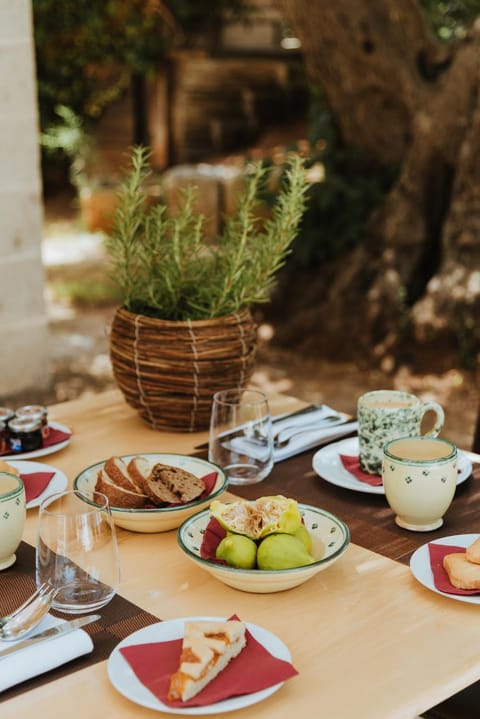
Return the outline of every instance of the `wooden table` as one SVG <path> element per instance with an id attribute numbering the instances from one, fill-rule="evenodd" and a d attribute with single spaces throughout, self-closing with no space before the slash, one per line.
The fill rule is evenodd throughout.
<path id="1" fill-rule="evenodd" d="M 410 719 L 480 678 L 480 625 L 477 607 L 440 596 L 420 586 L 405 565 L 353 543 L 338 562 L 302 586 L 282 593 L 267 595 L 244 594 L 219 583 L 189 561 L 177 546 L 175 530 L 164 534 L 139 534 L 118 530 L 122 576 L 120 593 L 132 602 L 163 619 L 197 615 L 238 615 L 275 633 L 289 646 L 298 674 L 267 700 L 233 714 L 243 718 L 276 719 L 291 715 L 337 719 Z M 70 447 L 43 459 L 66 473 L 71 483 L 81 469 L 110 455 L 154 451 L 190 452 L 207 434 L 175 434 L 152 431 L 130 410 L 116 391 L 51 407 L 50 418 L 68 425 L 74 431 Z M 108 680 L 105 661 L 23 693 L 1 704 L 2 719 L 30 716 L 40 719 L 66 714 L 74 719 L 153 717 L 152 711 L 137 706 L 118 694 Z M 30 509 L 23 539 L 34 545 L 38 511 Z M 272 403 L 277 410 L 296 407 L 294 398 L 279 398 Z"/>

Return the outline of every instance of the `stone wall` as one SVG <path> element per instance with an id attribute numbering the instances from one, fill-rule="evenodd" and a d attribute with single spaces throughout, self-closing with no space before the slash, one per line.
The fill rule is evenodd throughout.
<path id="1" fill-rule="evenodd" d="M 8 396 L 26 389 L 45 387 L 48 381 L 47 366 L 47 319 L 44 298 L 44 273 L 41 256 L 42 222 L 43 218 L 42 209 L 40 163 L 38 141 L 38 124 L 35 79 L 31 7 L 30 0 L 0 0 L 0 228 L 0 282 L 1 290 L 0 313 L 0 399 L 3 404 Z"/>

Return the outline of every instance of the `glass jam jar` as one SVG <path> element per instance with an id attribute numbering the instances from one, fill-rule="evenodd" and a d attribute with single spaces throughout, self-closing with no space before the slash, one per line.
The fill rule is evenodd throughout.
<path id="1" fill-rule="evenodd" d="M 28 452 L 36 450 L 43 446 L 42 427 L 42 422 L 40 418 L 36 417 L 16 417 L 10 421 L 8 426 L 9 434 L 9 443 L 11 452 L 16 453 Z"/>
<path id="2" fill-rule="evenodd" d="M 17 418 L 25 418 L 23 417 L 39 419 L 41 423 L 43 440 L 49 436 L 50 430 L 48 423 L 47 412 L 47 408 L 40 405 L 26 405 L 16 410 L 15 414 Z"/>
<path id="3" fill-rule="evenodd" d="M 5 423 L 6 426 L 10 420 L 11 419 L 15 416 L 15 411 L 12 409 L 8 407 L 0 406 L 0 421 Z"/>

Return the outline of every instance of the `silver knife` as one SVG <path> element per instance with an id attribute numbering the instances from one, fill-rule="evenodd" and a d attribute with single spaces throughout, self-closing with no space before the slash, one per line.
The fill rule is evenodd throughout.
<path id="1" fill-rule="evenodd" d="M 82 617 L 62 623 L 16 643 L 5 649 L 0 651 L 0 660 L 4 657 L 22 649 L 43 641 L 51 639 L 67 633 L 100 619 L 101 615 L 95 614 Z"/>

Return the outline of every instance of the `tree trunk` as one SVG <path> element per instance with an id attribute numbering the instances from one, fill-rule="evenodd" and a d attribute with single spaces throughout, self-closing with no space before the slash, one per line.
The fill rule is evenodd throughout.
<path id="1" fill-rule="evenodd" d="M 307 301 L 315 306 L 303 323 L 297 323 L 299 334 L 307 335 L 309 322 L 322 327 L 322 345 L 336 354 L 351 354 L 352 343 L 363 354 L 372 352 L 379 357 L 398 349 L 408 327 L 410 342 L 425 347 L 442 339 L 472 358 L 480 348 L 480 335 L 473 321 L 480 307 L 480 27 L 472 28 L 467 38 L 455 47 L 441 45 L 434 37 L 417 0 L 336 0 L 332 4 L 305 0 L 278 0 L 278 4 L 301 40 L 310 80 L 323 88 L 328 104 L 336 115 L 343 141 L 358 146 L 373 165 L 399 164 L 399 178 L 381 207 L 370 218 L 367 235 L 356 250 L 324 273 L 328 286 L 312 288 Z"/>

